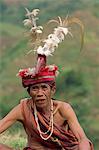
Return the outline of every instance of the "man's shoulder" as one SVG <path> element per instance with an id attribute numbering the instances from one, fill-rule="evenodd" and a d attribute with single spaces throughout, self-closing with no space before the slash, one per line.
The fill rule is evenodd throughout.
<path id="1" fill-rule="evenodd" d="M 31 99 L 27 97 L 28 98 L 24 98 L 20 99 L 20 103 L 24 101 L 29 101 Z"/>
<path id="2" fill-rule="evenodd" d="M 55 102 L 58 107 L 57 108 L 59 109 L 57 109 L 62 117 L 66 119 L 67 119 L 68 115 L 68 112 L 70 112 L 72 108 L 71 109 L 71 105 L 67 102 L 60 100 L 55 100 Z"/>
<path id="3" fill-rule="evenodd" d="M 61 112 L 66 111 L 70 109 L 71 109 L 71 105 L 69 103 L 62 100 L 55 100 L 54 102 L 57 106 L 59 111 Z"/>
<path id="4" fill-rule="evenodd" d="M 55 103 L 59 105 L 60 107 L 65 106 L 65 107 L 69 107 L 71 105 L 69 103 L 62 100 L 55 100 Z"/>
<path id="5" fill-rule="evenodd" d="M 31 98 L 27 98 L 29 97 L 20 99 L 19 104 L 22 105 L 28 105 L 28 103 L 31 103 Z"/>

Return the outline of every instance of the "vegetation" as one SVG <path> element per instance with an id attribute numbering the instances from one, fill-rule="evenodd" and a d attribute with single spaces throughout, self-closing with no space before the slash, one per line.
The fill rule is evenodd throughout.
<path id="1" fill-rule="evenodd" d="M 2 143 L 7 145 L 11 147 L 16 147 L 14 148 L 20 149 L 24 148 L 25 144 L 26 146 L 26 141 L 25 136 L 24 138 L 21 134 L 19 130 L 19 132 L 15 134 L 14 135 L 8 132 L 7 131 L 4 135 L 3 133 L 1 137 L 0 135 L 0 142 L 2 142 Z"/>
<path id="2" fill-rule="evenodd" d="M 25 16 L 25 11 L 24 6 L 30 9 L 37 8 L 41 9 L 39 24 L 44 26 L 47 20 L 54 18 L 58 16 L 65 17 L 68 13 L 70 17 L 71 16 L 77 17 L 81 19 L 85 26 L 85 39 L 83 50 L 79 53 L 80 45 L 80 29 L 76 26 L 71 26 L 71 31 L 73 35 L 72 39 L 69 35 L 66 39 L 59 47 L 55 52 L 54 57 L 49 57 L 48 63 L 54 63 L 59 65 L 60 74 L 57 80 L 57 92 L 55 98 L 68 101 L 72 106 L 74 108 L 77 115 L 80 123 L 88 136 L 94 144 L 96 150 L 98 150 L 99 144 L 99 105 L 98 101 L 99 93 L 99 42 L 99 4 L 98 0 L 65 0 L 61 1 L 53 0 L 29 0 L 28 2 L 24 0 L 23 1 L 15 0 L 14 1 L 8 0 L 1 0 L 0 3 L 1 8 L 0 9 L 1 13 L 0 22 L 0 35 L 1 33 L 0 41 L 1 45 L 0 54 L 0 118 L 4 117 L 15 105 L 19 103 L 20 99 L 28 96 L 25 89 L 24 90 L 22 86 L 20 80 L 15 76 L 20 68 L 26 68 L 34 65 L 35 55 L 34 57 L 33 53 L 26 55 L 30 48 L 27 40 L 24 36 L 25 32 L 22 22 Z M 2 135 L 0 135 L 0 142 L 5 143 L 14 147 L 20 148 L 24 147 L 26 142 L 25 135 L 21 125 L 17 124 L 12 127 L 6 132 Z M 50 32 L 50 27 L 47 28 L 48 32 Z M 14 138 L 12 140 L 13 134 Z"/>

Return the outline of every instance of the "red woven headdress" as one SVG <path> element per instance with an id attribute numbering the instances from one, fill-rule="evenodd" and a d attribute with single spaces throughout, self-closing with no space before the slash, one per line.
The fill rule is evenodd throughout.
<path id="1" fill-rule="evenodd" d="M 55 81 L 55 77 L 57 76 L 58 72 L 58 67 L 54 65 L 51 65 L 47 66 L 46 63 L 46 57 L 47 56 L 38 54 L 38 57 L 36 67 L 32 68 L 22 69 L 20 69 L 18 74 L 22 79 L 22 83 L 24 87 L 27 87 L 33 84 L 38 83 L 50 81 Z"/>

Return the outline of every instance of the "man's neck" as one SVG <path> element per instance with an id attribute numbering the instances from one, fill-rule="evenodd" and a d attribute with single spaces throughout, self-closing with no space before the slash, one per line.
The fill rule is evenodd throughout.
<path id="1" fill-rule="evenodd" d="M 38 111 L 41 113 L 49 116 L 51 112 L 51 101 L 47 106 L 40 108 L 42 107 L 35 107 L 37 108 L 37 112 Z"/>
<path id="2" fill-rule="evenodd" d="M 41 113 L 45 114 L 49 114 L 51 110 L 51 105 L 49 105 L 49 106 L 41 108 L 39 107 L 37 107 L 37 111 L 39 111 Z"/>

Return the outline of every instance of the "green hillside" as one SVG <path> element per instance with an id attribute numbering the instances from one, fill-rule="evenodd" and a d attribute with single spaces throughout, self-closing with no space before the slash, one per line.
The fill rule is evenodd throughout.
<path id="1" fill-rule="evenodd" d="M 57 80 L 57 92 L 55 96 L 56 98 L 65 100 L 71 103 L 75 110 L 80 122 L 88 136 L 94 143 L 96 150 L 98 150 L 99 144 L 99 105 L 98 101 L 99 97 L 99 4 L 98 0 L 64 0 L 60 1 L 54 0 L 34 0 L 24 1 L 13 0 L 15 1 L 7 0 L 1 0 L 0 3 L 1 7 L 0 28 L 0 48 L 1 46 L 0 53 L 0 117 L 2 117 L 7 113 L 17 104 L 18 104 L 21 98 L 28 96 L 25 89 L 24 90 L 22 86 L 20 80 L 16 75 L 19 69 L 22 68 L 32 67 L 36 58 L 33 53 L 27 55 L 27 53 L 30 49 L 28 42 L 25 36 L 25 29 L 22 22 L 25 17 L 25 11 L 24 7 L 28 7 L 31 11 L 34 8 L 39 8 L 41 11 L 38 23 L 43 26 L 45 26 L 45 23 L 50 19 L 55 18 L 58 16 L 65 17 L 68 13 L 70 17 L 71 16 L 77 17 L 82 20 L 85 27 L 85 31 L 84 44 L 83 50 L 79 53 L 80 47 L 80 30 L 78 26 L 71 26 L 70 30 L 74 37 L 67 36 L 65 40 L 58 48 L 55 52 L 53 57 L 49 57 L 48 63 L 54 63 L 59 66 L 60 72 L 59 78 Z M 15 132 L 15 127 L 17 127 L 17 131 L 21 128 L 18 124 L 12 128 Z M 47 31 L 50 32 L 51 26 L 47 27 Z M 20 143 L 19 147 L 20 145 L 25 142 Z M 8 144 L 11 145 L 11 143 Z"/>

